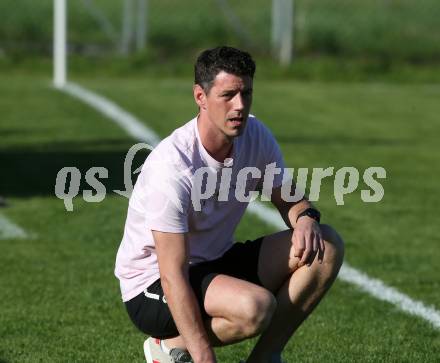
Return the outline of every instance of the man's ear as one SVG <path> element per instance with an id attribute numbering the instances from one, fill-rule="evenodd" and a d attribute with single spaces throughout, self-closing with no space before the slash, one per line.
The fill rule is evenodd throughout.
<path id="1" fill-rule="evenodd" d="M 193 93 L 195 101 L 201 110 L 202 109 L 206 109 L 206 94 L 202 87 L 200 85 L 196 84 L 193 87 Z"/>

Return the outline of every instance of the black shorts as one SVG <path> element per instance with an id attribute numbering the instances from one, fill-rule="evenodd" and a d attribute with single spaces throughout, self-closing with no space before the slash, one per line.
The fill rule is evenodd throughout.
<path id="1" fill-rule="evenodd" d="M 261 282 L 258 276 L 258 264 L 259 254 L 263 237 L 261 237 L 253 241 L 248 240 L 244 243 L 236 243 L 221 257 L 215 260 L 200 263 L 195 265 L 191 265 L 189 269 L 189 279 L 199 304 L 203 319 L 210 318 L 204 308 L 204 300 L 207 289 L 214 277 L 220 274 L 232 276 L 262 286 Z M 159 279 L 137 296 L 125 303 L 129 315 L 135 326 L 143 332 L 154 337 L 163 339 L 178 336 L 179 334 L 165 299 L 160 279 Z"/>

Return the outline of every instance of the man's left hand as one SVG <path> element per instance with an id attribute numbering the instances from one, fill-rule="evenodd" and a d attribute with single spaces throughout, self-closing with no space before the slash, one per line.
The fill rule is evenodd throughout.
<path id="1" fill-rule="evenodd" d="M 298 267 L 302 267 L 306 264 L 310 266 L 318 254 L 319 263 L 322 263 L 325 248 L 319 223 L 315 220 L 307 216 L 303 216 L 298 219 L 292 237 L 292 242 L 293 248 L 290 253 L 290 259 L 299 258 Z"/>

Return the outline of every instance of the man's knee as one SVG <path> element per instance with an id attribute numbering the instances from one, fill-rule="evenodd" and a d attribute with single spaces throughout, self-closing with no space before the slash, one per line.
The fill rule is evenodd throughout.
<path id="1" fill-rule="evenodd" d="M 338 233 L 330 225 L 322 224 L 321 226 L 322 236 L 324 240 L 325 248 L 324 258 L 323 261 L 325 265 L 331 266 L 333 271 L 338 272 L 342 264 L 344 256 L 344 242 Z"/>
<path id="2" fill-rule="evenodd" d="M 277 302 L 275 296 L 269 291 L 261 288 L 261 291 L 256 294 L 251 294 L 244 296 L 240 299 L 240 303 L 242 306 L 242 315 L 240 321 L 240 329 L 244 337 L 252 337 L 260 334 L 270 323 L 277 306 Z"/>

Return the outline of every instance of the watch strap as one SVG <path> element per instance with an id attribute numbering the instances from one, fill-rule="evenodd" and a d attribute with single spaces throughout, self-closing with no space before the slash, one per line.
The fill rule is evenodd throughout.
<path id="1" fill-rule="evenodd" d="M 320 213 L 317 209 L 313 208 L 308 208 L 301 213 L 297 216 L 296 223 L 300 217 L 307 216 L 315 220 L 319 223 L 320 223 L 321 214 Z"/>

